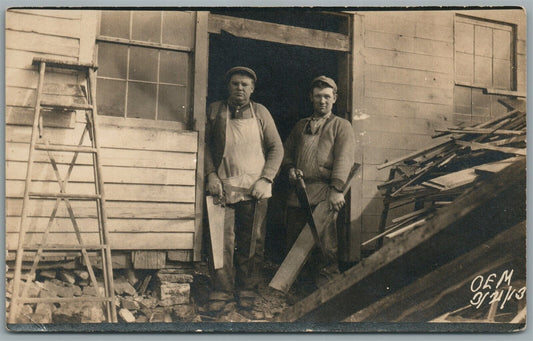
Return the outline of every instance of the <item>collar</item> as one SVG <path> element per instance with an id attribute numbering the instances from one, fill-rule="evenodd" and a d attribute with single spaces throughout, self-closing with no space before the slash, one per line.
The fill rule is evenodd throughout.
<path id="1" fill-rule="evenodd" d="M 316 121 L 323 120 L 321 119 L 327 120 L 332 114 L 331 112 L 327 114 L 322 116 L 315 115 L 314 113 L 311 115 L 310 120 Z"/>

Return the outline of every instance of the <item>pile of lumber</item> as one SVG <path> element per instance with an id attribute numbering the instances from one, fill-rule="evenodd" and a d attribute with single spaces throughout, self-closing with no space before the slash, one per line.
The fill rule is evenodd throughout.
<path id="1" fill-rule="evenodd" d="M 448 205 L 457 197 L 476 182 L 488 175 L 499 172 L 513 163 L 526 157 L 526 117 L 525 102 L 517 100 L 501 101 L 511 110 L 503 115 L 489 120 L 481 124 L 468 127 L 455 127 L 438 130 L 434 137 L 444 140 L 432 146 L 378 166 L 378 170 L 391 166 L 389 180 L 378 186 L 384 196 L 384 210 L 381 219 L 379 234 L 371 239 L 364 242 L 363 246 L 382 239 L 387 240 L 425 223 L 440 207 Z M 388 218 L 390 210 L 414 204 L 414 211 L 390 220 Z"/>

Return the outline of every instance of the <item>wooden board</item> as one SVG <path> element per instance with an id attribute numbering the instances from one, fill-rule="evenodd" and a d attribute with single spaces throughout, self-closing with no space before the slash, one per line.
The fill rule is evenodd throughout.
<path id="1" fill-rule="evenodd" d="M 513 163 L 517 161 L 519 157 L 513 157 L 511 158 L 496 162 L 488 163 L 478 166 L 475 167 L 475 172 L 478 174 L 488 174 L 497 173 L 501 171 L 509 166 Z"/>
<path id="2" fill-rule="evenodd" d="M 227 16 L 210 14 L 209 19 L 209 32 L 214 33 L 227 32 L 237 37 L 260 40 L 293 45 L 347 52 L 350 49 L 349 36 L 337 33 L 312 29 L 272 23 L 261 21 L 232 17 Z"/>
<path id="3" fill-rule="evenodd" d="M 135 232 L 139 233 L 154 232 L 171 232 L 175 233 L 188 232 L 194 232 L 194 219 L 121 219 L 109 218 L 107 227 L 109 232 Z M 44 232 L 49 221 L 49 217 L 29 217 L 27 220 L 27 229 L 31 232 Z M 77 223 L 81 231 L 86 232 L 98 232 L 98 221 L 94 218 L 77 218 L 77 210 L 73 210 L 75 214 Z M 71 220 L 65 217 L 55 218 L 50 231 L 57 232 L 74 232 Z M 6 217 L 5 231 L 10 233 L 19 231 L 20 217 Z"/>
<path id="4" fill-rule="evenodd" d="M 62 56 L 77 57 L 79 52 L 79 39 L 60 37 L 46 35 L 30 32 L 23 32 L 8 30 L 6 30 L 6 49 L 10 49 L 27 51 L 45 53 Z"/>
<path id="5" fill-rule="evenodd" d="M 113 250 L 155 250 L 178 249 L 193 249 L 193 233 L 135 233 L 129 232 L 127 233 L 109 233 L 110 240 L 110 244 Z M 77 240 L 74 233 L 52 233 L 49 237 L 49 242 L 65 244 L 77 244 Z M 16 249 L 18 241 L 18 233 L 6 233 L 6 249 L 11 250 Z M 99 243 L 99 233 L 82 233 L 83 243 L 95 245 Z M 43 233 L 27 233 L 26 243 L 39 243 L 42 239 Z"/>
<path id="6" fill-rule="evenodd" d="M 194 218 L 195 212 L 193 204 L 179 203 L 139 202 L 107 201 L 106 206 L 108 213 L 108 218 L 157 219 L 185 219 Z M 39 204 L 35 206 L 35 201 L 30 200 L 30 205 L 28 209 L 28 215 L 36 217 L 49 217 L 52 210 L 55 204 L 55 200 L 39 200 Z M 94 202 L 71 200 L 71 204 L 75 212 L 77 217 L 96 218 L 96 207 Z M 21 216 L 22 199 L 8 199 L 6 201 L 6 216 Z M 69 217 L 64 205 L 60 205 L 57 214 L 58 217 Z"/>
<path id="7" fill-rule="evenodd" d="M 133 267 L 136 269 L 161 269 L 165 267 L 166 262 L 166 252 L 156 251 L 132 251 L 132 257 Z"/>
<path id="8" fill-rule="evenodd" d="M 275 289 L 286 293 L 290 288 L 296 279 L 301 270 L 305 264 L 315 244 L 314 238 L 312 234 L 310 226 L 306 224 L 284 260 L 269 284 L 269 286 Z M 319 237 L 321 236 L 326 227 L 331 223 L 332 219 L 330 215 L 329 203 L 326 200 L 317 205 L 313 212 L 313 216 Z"/>
<path id="9" fill-rule="evenodd" d="M 6 29 L 18 31 L 31 32 L 37 32 L 43 34 L 67 37 L 80 37 L 80 21 L 74 21 L 70 18 L 61 18 L 46 16 L 36 16 L 35 14 L 7 11 L 6 14 Z M 68 26 L 68 30 L 64 28 Z"/>
<path id="10" fill-rule="evenodd" d="M 214 203 L 214 197 L 208 195 L 206 198 L 206 205 L 209 223 L 209 229 L 212 252 L 212 258 L 214 269 L 219 269 L 223 267 L 224 259 L 223 255 L 224 247 L 224 231 L 227 219 L 226 218 L 226 208 Z"/>
<path id="11" fill-rule="evenodd" d="M 434 187 L 436 185 L 442 190 L 455 188 L 471 183 L 476 180 L 477 176 L 475 168 L 469 168 L 457 172 L 449 173 L 445 175 L 439 177 L 433 178 L 427 181 L 422 183 L 422 185 L 430 187 Z"/>
<path id="12" fill-rule="evenodd" d="M 144 168 L 124 167 L 104 166 L 102 172 L 102 176 L 106 184 L 139 184 L 180 185 L 195 186 L 195 170 Z M 34 163 L 32 171 L 32 179 L 42 181 L 56 181 L 56 176 L 51 164 L 45 163 Z M 94 181 L 94 172 L 92 167 L 88 165 L 77 165 L 73 169 L 68 182 L 90 182 Z M 16 161 L 6 161 L 6 178 L 13 180 L 25 180 L 27 163 Z M 70 165 L 58 164 L 59 174 L 64 178 Z"/>

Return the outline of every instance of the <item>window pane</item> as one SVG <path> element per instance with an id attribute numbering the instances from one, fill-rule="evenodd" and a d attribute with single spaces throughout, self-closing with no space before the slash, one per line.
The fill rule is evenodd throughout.
<path id="1" fill-rule="evenodd" d="M 150 48 L 136 47 L 132 46 L 130 49 L 130 60 L 129 79 L 136 80 L 153 81 L 153 82 L 157 81 L 157 67 L 158 63 L 157 59 L 159 50 L 154 49 Z"/>
<path id="2" fill-rule="evenodd" d="M 486 27 L 480 26 L 475 26 L 475 55 L 485 56 L 488 57 L 492 57 L 492 29 Z"/>
<path id="3" fill-rule="evenodd" d="M 97 93 L 96 97 L 97 101 L 98 114 L 102 115 L 124 117 L 125 90 L 126 82 L 122 81 L 102 79 L 97 79 Z"/>
<path id="4" fill-rule="evenodd" d="M 192 47 L 193 45 L 193 32 L 194 26 L 192 13 L 175 11 L 165 11 L 163 14 L 163 43 L 168 44 Z"/>
<path id="5" fill-rule="evenodd" d="M 477 56 L 475 56 L 474 81 L 475 85 L 490 88 L 492 87 L 492 58 Z"/>
<path id="6" fill-rule="evenodd" d="M 459 86 L 455 86 L 454 91 L 454 112 L 458 113 L 471 115 L 471 88 Z"/>
<path id="7" fill-rule="evenodd" d="M 127 53 L 127 46 L 100 42 L 98 45 L 98 65 L 99 63 L 98 74 L 99 76 L 126 79 Z"/>
<path id="8" fill-rule="evenodd" d="M 493 54 L 495 58 L 501 59 L 510 60 L 511 50 L 511 32 L 500 30 L 495 29 L 493 32 L 494 36 L 494 45 L 493 50 L 494 48 Z"/>
<path id="9" fill-rule="evenodd" d="M 506 60 L 494 59 L 493 64 L 494 62 L 494 88 L 511 90 L 511 77 L 510 61 Z"/>
<path id="10" fill-rule="evenodd" d="M 187 89 L 183 87 L 164 85 L 160 85 L 159 91 L 158 120 L 162 120 L 177 121 L 185 123 L 187 122 Z"/>
<path id="11" fill-rule="evenodd" d="M 188 84 L 188 57 L 189 57 L 188 53 L 175 52 L 171 51 L 161 51 L 160 62 L 160 82 L 167 83 L 186 85 Z"/>
<path id="12" fill-rule="evenodd" d="M 155 119 L 155 114 L 156 110 L 155 106 L 156 100 L 156 85 L 143 83 L 129 82 L 128 87 L 128 96 L 127 117 L 134 118 L 138 118 Z"/>
<path id="13" fill-rule="evenodd" d="M 133 11 L 132 28 L 132 39 L 137 40 L 160 43 L 161 27 L 161 12 L 157 11 Z"/>
<path id="14" fill-rule="evenodd" d="M 122 38 L 129 39 L 129 29 L 130 11 L 101 11 L 101 21 L 100 34 L 102 35 Z"/>
<path id="15" fill-rule="evenodd" d="M 455 28 L 455 41 L 456 51 L 468 53 L 473 54 L 474 44 L 474 27 L 473 25 L 460 22 L 457 22 Z"/>

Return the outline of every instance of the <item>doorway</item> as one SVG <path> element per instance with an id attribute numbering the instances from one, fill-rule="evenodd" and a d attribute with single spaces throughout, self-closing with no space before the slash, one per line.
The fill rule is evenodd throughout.
<path id="1" fill-rule="evenodd" d="M 209 39 L 208 92 L 207 103 L 228 98 L 224 76 L 231 67 L 240 65 L 250 67 L 256 72 L 258 79 L 252 99 L 268 108 L 275 122 L 282 141 L 286 139 L 297 121 L 312 114 L 312 106 L 309 99 L 309 85 L 312 79 L 320 75 L 325 75 L 338 80 L 339 60 L 347 54 L 337 51 L 276 43 L 259 40 L 242 38 L 223 31 L 219 34 L 210 34 Z M 282 174 L 276 178 L 273 189 L 273 196 L 269 203 L 269 211 L 267 217 L 267 233 L 265 251 L 267 258 L 278 263 L 282 261 L 286 253 L 284 213 L 286 193 L 289 186 L 287 177 Z M 348 90 L 342 88 L 339 83 L 339 92 Z M 333 107 L 334 112 L 338 113 L 337 107 Z M 344 116 L 345 110 L 339 116 Z"/>

